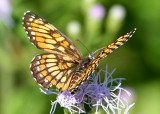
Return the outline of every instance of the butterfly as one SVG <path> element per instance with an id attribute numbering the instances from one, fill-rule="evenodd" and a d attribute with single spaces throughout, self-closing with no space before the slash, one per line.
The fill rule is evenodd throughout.
<path id="1" fill-rule="evenodd" d="M 106 47 L 95 57 L 94 54 L 90 54 L 86 57 L 83 57 L 81 53 L 78 48 L 74 45 L 70 39 L 68 38 L 54 26 L 48 22 L 44 19 L 32 12 L 28 11 L 24 13 L 23 20 L 22 24 L 23 24 L 25 30 L 31 42 L 39 49 L 48 52 L 48 53 L 41 54 L 34 57 L 31 63 L 30 69 L 33 76 L 37 83 L 47 89 L 48 89 L 54 85 L 55 85 L 57 89 L 62 91 L 62 92 L 66 90 L 72 91 L 74 90 L 92 74 L 98 65 L 100 60 L 101 59 L 105 57 L 113 51 L 128 41 L 136 31 L 136 28 L 135 28 L 129 32 L 122 36 Z"/>

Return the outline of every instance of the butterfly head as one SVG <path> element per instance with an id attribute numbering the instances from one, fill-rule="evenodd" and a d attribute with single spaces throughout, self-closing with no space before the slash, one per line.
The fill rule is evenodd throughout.
<path id="1" fill-rule="evenodd" d="M 77 73 L 84 72 L 84 69 L 87 68 L 87 67 L 92 60 L 96 58 L 95 57 L 94 55 L 90 55 L 88 56 L 82 60 L 81 64 L 77 72 Z"/>
<path id="2" fill-rule="evenodd" d="M 93 54 L 91 55 L 90 53 L 89 56 L 86 57 L 82 62 L 82 66 L 85 67 L 89 64 L 87 63 L 90 63 L 94 58 L 95 60 L 95 55 Z"/>

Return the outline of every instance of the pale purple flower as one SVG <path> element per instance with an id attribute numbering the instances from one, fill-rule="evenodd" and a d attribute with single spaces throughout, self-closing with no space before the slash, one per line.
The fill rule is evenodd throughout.
<path id="1" fill-rule="evenodd" d="M 95 18 L 93 19 L 98 19 L 98 20 L 103 18 L 105 15 L 105 9 L 102 5 L 98 4 L 93 5 L 89 10 L 89 13 L 90 17 Z"/>
<path id="2" fill-rule="evenodd" d="M 121 87 L 121 81 L 125 79 L 121 78 L 112 79 L 112 74 L 113 74 L 115 70 L 112 71 L 112 73 L 108 73 L 107 69 L 107 67 L 105 71 L 102 70 L 97 73 L 97 75 L 92 77 L 93 78 L 92 80 L 94 81 L 90 81 L 91 83 L 86 88 L 84 92 L 84 94 L 88 96 L 89 100 L 90 101 L 86 104 L 92 105 L 92 107 L 96 107 L 96 113 L 98 114 L 98 107 L 104 108 L 102 109 L 107 113 L 117 113 L 115 112 L 121 113 L 123 109 L 126 110 L 129 110 L 127 109 L 131 107 L 129 105 L 128 107 L 128 102 L 122 97 L 121 96 L 121 92 L 125 93 L 129 96 L 131 96 L 131 94 L 126 90 L 122 88 Z M 103 82 L 102 83 L 100 74 L 101 72 L 105 72 L 105 78 Z M 119 91 L 117 95 L 116 93 L 117 89 Z M 115 87 L 112 83 L 117 84 Z M 126 111 L 127 114 L 128 111 Z"/>
<path id="3" fill-rule="evenodd" d="M 86 113 L 79 107 L 78 103 L 79 104 L 78 98 L 77 100 L 76 97 L 72 95 L 71 94 L 70 92 L 66 91 L 62 92 L 64 93 L 58 93 L 57 96 L 57 100 L 53 102 L 51 102 L 52 107 L 50 112 L 51 114 L 54 113 L 56 106 L 57 103 L 59 103 L 61 107 L 67 108 L 71 113 L 73 112 L 82 113 Z"/>
<path id="4" fill-rule="evenodd" d="M 120 114 L 123 111 L 127 114 L 129 113 L 129 109 L 135 104 L 133 102 L 130 106 L 126 98 L 125 97 L 120 95 L 125 93 L 128 96 L 126 97 L 130 97 L 131 95 L 128 91 L 121 87 L 121 81 L 125 79 L 121 78 L 117 78 L 113 79 L 111 75 L 115 72 L 115 68 L 110 74 L 107 70 L 108 69 L 106 66 L 106 70 L 101 70 L 95 75 L 94 73 L 89 79 L 89 85 L 88 83 L 84 83 L 80 85 L 78 90 L 72 96 L 71 93 L 67 91 L 61 92 L 56 93 L 48 90 L 44 91 L 40 90 L 44 93 L 47 94 L 57 94 L 57 99 L 53 102 L 51 102 L 52 107 L 50 113 L 51 114 L 53 114 L 56 108 L 56 104 L 59 103 L 61 107 L 67 108 L 71 113 L 74 112 L 81 114 L 79 113 L 85 113 L 84 104 L 86 104 L 90 106 L 91 108 L 95 107 L 96 109 L 96 114 L 98 114 L 99 108 L 101 108 L 108 114 L 112 113 L 116 113 Z M 103 82 L 101 79 L 101 73 L 103 72 L 105 73 L 105 77 Z M 117 92 L 118 90 L 118 94 Z"/>
<path id="5" fill-rule="evenodd" d="M 84 96 L 83 96 L 82 92 L 78 91 L 80 92 L 77 92 L 73 95 L 68 91 L 67 90 L 61 93 L 62 92 L 51 92 L 54 90 L 48 90 L 46 89 L 44 90 L 40 88 L 41 92 L 48 95 L 52 94 L 56 94 L 57 96 L 56 100 L 54 101 L 55 102 L 51 101 L 52 108 L 51 106 L 50 114 L 53 114 L 55 111 L 57 103 L 59 103 L 61 107 L 63 107 L 67 109 L 72 113 L 73 112 L 80 113 L 78 114 L 82 113 L 86 113 L 85 112 L 83 109 L 83 104 L 82 100 Z"/>
<path id="6" fill-rule="evenodd" d="M 11 15 L 12 9 L 11 10 L 10 0 L 0 0 L 0 21 L 4 21 L 4 23 L 8 26 L 13 26 L 14 23 L 12 17 L 11 19 Z"/>
<path id="7" fill-rule="evenodd" d="M 129 91 L 129 94 L 130 92 L 132 96 L 130 96 L 124 91 L 121 92 L 121 97 L 130 103 L 134 101 L 136 96 L 135 95 L 135 91 L 130 87 L 124 87 L 125 90 Z"/>

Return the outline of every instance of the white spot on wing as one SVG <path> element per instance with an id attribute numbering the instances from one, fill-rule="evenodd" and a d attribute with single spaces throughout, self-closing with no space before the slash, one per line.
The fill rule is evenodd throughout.
<path id="1" fill-rule="evenodd" d="M 35 58 L 35 57 L 32 59 L 32 62 Z M 30 68 L 31 68 L 31 67 L 30 66 Z"/>
<path id="2" fill-rule="evenodd" d="M 30 23 L 28 22 L 25 23 L 28 25 L 30 25 Z"/>
<path id="3" fill-rule="evenodd" d="M 37 70 L 38 71 L 40 71 L 40 67 L 38 65 Z"/>
<path id="4" fill-rule="evenodd" d="M 31 71 L 32 76 L 33 76 L 33 72 Z"/>
<path id="5" fill-rule="evenodd" d="M 41 58 L 40 54 L 38 57 L 37 55 L 37 59 L 41 59 Z"/>
<path id="6" fill-rule="evenodd" d="M 39 86 L 44 87 L 42 85 L 38 83 Z"/>
<path id="7" fill-rule="evenodd" d="M 32 22 L 33 20 L 33 18 L 29 18 L 29 21 Z"/>
<path id="8" fill-rule="evenodd" d="M 30 64 L 30 70 L 32 65 L 33 64 Z"/>
<path id="9" fill-rule="evenodd" d="M 35 40 L 35 37 L 33 35 L 32 39 Z"/>
<path id="10" fill-rule="evenodd" d="M 45 77 L 44 81 L 47 83 L 48 81 Z"/>
<path id="11" fill-rule="evenodd" d="M 34 19 L 36 17 L 32 15 L 31 17 Z"/>
<path id="12" fill-rule="evenodd" d="M 27 11 L 25 14 L 30 12 L 31 11 Z"/>
<path id="13" fill-rule="evenodd" d="M 33 79 L 37 82 L 36 78 L 33 77 Z"/>
<path id="14" fill-rule="evenodd" d="M 50 82 L 49 87 L 52 87 L 52 84 Z"/>
<path id="15" fill-rule="evenodd" d="M 27 28 L 30 30 L 33 28 L 29 27 Z"/>
<path id="16" fill-rule="evenodd" d="M 42 77 L 44 76 L 40 73 L 39 76 Z"/>
<path id="17" fill-rule="evenodd" d="M 35 35 L 35 32 L 31 31 L 31 35 Z"/>
<path id="18" fill-rule="evenodd" d="M 23 28 L 26 30 L 26 28 L 24 26 Z"/>
<path id="19" fill-rule="evenodd" d="M 39 18 L 40 21 L 43 21 L 41 20 L 43 19 Z"/>

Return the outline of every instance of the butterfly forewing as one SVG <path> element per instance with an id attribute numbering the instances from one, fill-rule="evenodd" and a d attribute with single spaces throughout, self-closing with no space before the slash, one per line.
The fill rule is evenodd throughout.
<path id="1" fill-rule="evenodd" d="M 105 57 L 116 49 L 121 46 L 129 40 L 135 32 L 136 30 L 136 28 L 134 29 L 122 36 L 117 39 L 105 48 L 95 57 L 98 59 L 100 59 Z"/>
<path id="2" fill-rule="evenodd" d="M 23 19 L 23 25 L 28 35 L 31 42 L 38 48 L 45 51 L 57 54 L 61 54 L 62 55 L 64 54 L 76 60 L 78 60 L 82 58 L 82 56 L 80 52 L 76 46 L 72 43 L 72 41 L 63 34 L 55 27 L 49 23 L 44 19 L 37 15 L 29 11 L 25 13 Z"/>

